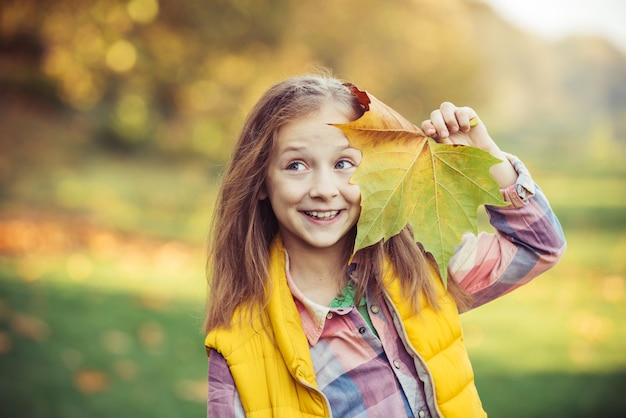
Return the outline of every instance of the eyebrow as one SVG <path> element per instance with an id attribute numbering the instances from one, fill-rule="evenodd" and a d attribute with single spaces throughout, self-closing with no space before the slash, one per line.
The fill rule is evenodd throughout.
<path id="1" fill-rule="evenodd" d="M 279 151 L 281 155 L 282 154 L 293 152 L 301 152 L 305 151 L 308 147 L 304 146 L 298 146 L 290 145 L 284 149 Z M 361 150 L 348 144 L 344 147 L 339 148 L 338 151 L 342 152 L 343 151 L 353 150 L 359 152 L 361 152 Z"/>
<path id="2" fill-rule="evenodd" d="M 286 149 L 281 150 L 282 153 L 289 152 L 298 152 L 303 150 L 307 148 L 304 146 L 295 146 L 291 145 L 285 148 Z"/>

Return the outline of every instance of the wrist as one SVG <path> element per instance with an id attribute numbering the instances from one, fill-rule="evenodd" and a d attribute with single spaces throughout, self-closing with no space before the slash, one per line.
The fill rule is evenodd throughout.
<path id="1" fill-rule="evenodd" d="M 515 169 L 507 157 L 502 151 L 498 149 L 497 152 L 490 152 L 493 156 L 501 161 L 490 168 L 490 173 L 494 179 L 497 181 L 501 188 L 505 188 L 510 186 L 516 183 L 518 175 Z"/>

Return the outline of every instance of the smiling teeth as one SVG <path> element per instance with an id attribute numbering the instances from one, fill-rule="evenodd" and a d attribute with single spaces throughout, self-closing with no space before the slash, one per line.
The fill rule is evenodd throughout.
<path id="1" fill-rule="evenodd" d="M 323 211 L 325 212 L 318 211 L 304 212 L 309 216 L 314 217 L 320 219 L 329 219 L 336 216 L 339 212 L 340 211 L 337 210 L 333 211 Z"/>

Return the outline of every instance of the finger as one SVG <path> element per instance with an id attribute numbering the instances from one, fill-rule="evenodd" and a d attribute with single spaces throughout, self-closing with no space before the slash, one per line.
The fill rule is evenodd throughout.
<path id="1" fill-rule="evenodd" d="M 432 125 L 436 132 L 437 137 L 441 139 L 447 138 L 449 136 L 449 132 L 443 115 L 440 109 L 438 109 L 431 112 L 430 118 Z"/>
<path id="2" fill-rule="evenodd" d="M 443 117 L 448 130 L 452 134 L 458 132 L 460 128 L 459 122 L 457 119 L 457 114 L 458 108 L 453 104 L 449 102 L 445 102 L 440 105 L 440 110 Z"/>
<path id="3" fill-rule="evenodd" d="M 432 137 L 436 137 L 437 133 L 435 128 L 431 120 L 427 119 L 428 120 L 423 121 L 421 125 L 421 128 L 425 135 Z"/>
<path id="4" fill-rule="evenodd" d="M 457 122 L 461 131 L 466 133 L 470 131 L 471 127 L 477 123 L 476 114 L 474 110 L 468 107 L 461 107 L 457 108 L 455 113 Z M 474 119 L 474 122 L 471 120 Z"/>

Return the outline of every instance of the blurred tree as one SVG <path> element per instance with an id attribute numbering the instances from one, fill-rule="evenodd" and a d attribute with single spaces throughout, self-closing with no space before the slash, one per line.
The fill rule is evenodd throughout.
<path id="1" fill-rule="evenodd" d="M 393 1 L 385 3 L 369 0 L 325 7 L 306 2 L 293 3 L 286 0 L 187 2 L 183 4 L 153 0 L 62 0 L 43 4 L 34 0 L 12 0 L 0 6 L 3 46 L 2 55 L 12 60 L 30 49 L 22 47 L 27 39 L 33 58 L 29 63 L 32 76 L 25 84 L 31 84 L 35 77 L 50 81 L 60 99 L 78 111 L 90 115 L 104 144 L 125 148 L 135 148 L 141 144 L 172 151 L 193 150 L 208 154 L 218 160 L 224 159 L 244 110 L 272 83 L 285 76 L 318 68 L 329 68 L 339 75 L 356 81 L 396 104 L 411 117 L 420 118 L 423 111 L 445 96 L 463 97 L 463 91 L 471 90 L 471 78 L 475 67 L 470 52 L 457 42 L 467 20 L 458 0 L 428 1 Z M 3 81 L 13 84 L 17 80 L 4 74 Z M 446 20 L 448 26 L 443 31 L 438 22 Z"/>
<path id="2" fill-rule="evenodd" d="M 49 101 L 63 103 L 85 117 L 97 132 L 94 139 L 107 146 L 124 150 L 153 150 L 169 153 L 198 153 L 217 163 L 226 159 L 244 114 L 267 86 L 289 75 L 326 68 L 366 89 L 417 123 L 444 99 L 475 106 L 488 118 L 494 134 L 531 142 L 541 151 L 549 150 L 551 142 L 539 139 L 544 134 L 584 138 L 583 115 L 605 112 L 621 142 L 625 139 L 624 114 L 626 106 L 624 55 L 603 45 L 572 40 L 555 46 L 509 27 L 479 0 L 348 0 L 330 5 L 282 0 L 226 0 L 171 2 L 152 0 L 58 0 L 50 3 L 33 0 L 5 0 L 0 6 L 0 91 L 29 92 Z"/>
<path id="3" fill-rule="evenodd" d="M 626 119 L 624 119 L 626 104 L 626 85 L 624 76 L 626 72 L 626 56 L 603 40 L 595 38 L 570 38 L 559 45 L 557 51 L 561 68 L 560 91 L 567 92 L 569 101 L 567 109 L 568 124 L 586 136 L 597 130 L 596 121 L 601 120 L 605 130 L 614 131 L 611 135 L 613 146 L 626 150 Z M 588 114 L 580 115 L 580 103 L 585 103 Z M 589 72 L 589 63 L 594 63 L 594 71 Z"/>

